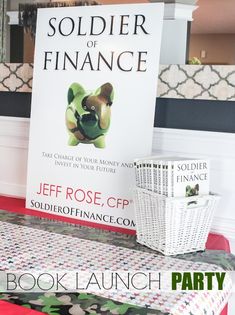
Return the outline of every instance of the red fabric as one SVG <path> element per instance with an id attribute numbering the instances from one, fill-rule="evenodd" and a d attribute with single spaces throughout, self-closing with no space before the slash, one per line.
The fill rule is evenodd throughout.
<path id="1" fill-rule="evenodd" d="M 228 240 L 222 235 L 218 234 L 210 233 L 207 240 L 206 247 L 207 249 L 218 250 L 223 250 L 227 252 L 228 253 L 230 253 L 230 245 Z M 223 310 L 220 315 L 227 315 L 228 313 L 228 303 Z"/>
<path id="2" fill-rule="evenodd" d="M 43 315 L 46 313 L 43 313 L 36 311 L 28 309 L 27 308 L 12 304 L 4 301 L 0 301 L 0 315 Z M 227 304 L 224 309 L 220 315 L 227 315 Z"/>
<path id="3" fill-rule="evenodd" d="M 133 230 L 122 228 L 95 223 L 81 220 L 72 218 L 65 217 L 63 216 L 50 214 L 45 212 L 34 210 L 32 210 L 25 208 L 25 199 L 13 198 L 12 197 L 0 196 L 0 209 L 18 213 L 26 215 L 36 216 L 38 217 L 61 221 L 66 222 L 88 226 L 96 228 L 99 228 L 116 232 L 122 232 L 120 233 L 135 235 L 135 230 Z"/>
<path id="4" fill-rule="evenodd" d="M 0 301 L 0 315 L 45 315 L 45 313 L 43 313 L 36 311 L 28 309 L 24 307 L 12 304 L 4 301 Z M 227 315 L 228 309 L 228 305 L 226 305 L 223 311 L 222 311 L 220 315 Z"/>
<path id="5" fill-rule="evenodd" d="M 228 303 L 220 314 L 221 315 L 227 315 L 228 313 Z"/>
<path id="6" fill-rule="evenodd" d="M 0 315 L 43 315 L 46 313 L 43 313 L 29 309 L 28 308 L 16 305 L 4 301 L 0 301 Z"/>
<path id="7" fill-rule="evenodd" d="M 218 250 L 223 250 L 228 253 L 232 252 L 230 250 L 230 245 L 228 240 L 222 235 L 218 234 L 210 233 L 208 237 L 207 244 L 206 242 L 206 247 L 207 249 Z"/>

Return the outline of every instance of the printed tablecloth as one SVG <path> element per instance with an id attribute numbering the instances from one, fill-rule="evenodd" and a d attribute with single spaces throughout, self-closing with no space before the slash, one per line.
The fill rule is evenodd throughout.
<path id="1" fill-rule="evenodd" d="M 135 270 L 146 270 L 146 268 L 154 270 L 211 270 L 221 270 L 218 266 L 205 263 L 186 261 L 186 260 L 164 257 L 155 253 L 147 253 L 139 250 L 135 250 L 94 241 L 46 231 L 1 221 L 0 224 L 0 236 L 1 240 L 0 247 L 1 256 L 0 269 L 5 270 L 25 270 L 32 268 L 39 270 L 52 270 L 59 269 L 76 270 L 80 269 L 99 270 L 103 270 L 107 269 L 116 270 L 130 269 Z M 138 314 L 152 314 L 149 312 L 154 310 L 175 315 L 193 315 L 218 314 L 227 302 L 231 285 L 230 281 L 227 281 L 223 291 L 194 292 L 194 293 L 183 292 L 169 293 L 165 292 L 157 293 L 152 292 L 136 294 L 129 292 L 122 293 L 118 292 L 111 293 L 107 292 L 101 294 L 107 299 L 105 307 L 114 308 L 121 304 L 125 310 L 126 304 L 135 305 L 139 310 Z M 59 297 L 59 299 L 64 299 L 71 302 L 75 295 L 65 297 L 62 293 Z M 88 299 L 80 294 L 74 299 L 83 300 L 88 301 Z M 48 293 L 47 299 L 58 299 L 55 295 Z M 129 236 L 122 236 L 115 233 L 118 239 L 128 239 Z M 75 310 L 70 310 L 68 314 L 83 314 Z M 44 221 L 40 221 L 34 225 L 42 227 Z M 145 311 L 145 313 L 140 312 L 140 307 Z M 90 235 L 94 229 L 89 229 Z M 83 232 L 88 229 L 81 228 Z M 39 297 L 38 303 L 42 303 Z M 81 308 L 81 303 L 77 307 Z M 149 308 L 146 313 L 146 307 Z"/>

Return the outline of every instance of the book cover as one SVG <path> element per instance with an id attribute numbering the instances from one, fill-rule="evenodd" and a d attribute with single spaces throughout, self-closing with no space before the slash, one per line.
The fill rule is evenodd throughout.
<path id="1" fill-rule="evenodd" d="M 173 162 L 173 171 L 172 169 L 173 177 L 173 196 L 176 197 L 184 197 L 182 196 L 188 197 L 198 195 L 205 195 L 209 194 L 209 160 L 180 160 Z"/>

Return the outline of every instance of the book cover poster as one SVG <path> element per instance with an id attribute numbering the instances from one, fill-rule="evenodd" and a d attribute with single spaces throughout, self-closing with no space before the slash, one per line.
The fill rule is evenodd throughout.
<path id="1" fill-rule="evenodd" d="M 56 215 L 73 218 L 95 225 L 99 224 L 122 229 L 135 230 L 135 225 L 132 192 L 134 185 L 134 158 L 151 154 L 153 129 L 163 15 L 163 4 L 135 4 L 131 5 L 112 5 L 41 9 L 38 10 L 31 117 L 26 207 Z"/>

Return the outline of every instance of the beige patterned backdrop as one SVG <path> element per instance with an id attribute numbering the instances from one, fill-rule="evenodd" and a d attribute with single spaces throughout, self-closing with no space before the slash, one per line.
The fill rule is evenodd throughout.
<path id="1" fill-rule="evenodd" d="M 235 66 L 220 66 L 186 65 L 161 65 L 158 83 L 158 97 L 166 98 L 199 99 L 224 100 L 235 101 Z M 8 64 L 0 64 L 0 91 L 19 92 L 31 92 L 32 88 L 33 70 L 33 64 Z"/>
<path id="2" fill-rule="evenodd" d="M 235 101 L 235 66 L 216 66 L 202 65 L 198 66 L 194 65 L 171 65 L 167 66 L 161 66 L 158 85 L 158 97 L 176 98 L 199 99 L 226 100 Z"/>
<path id="3" fill-rule="evenodd" d="M 31 92 L 32 88 L 33 66 L 33 64 L 14 64 L 0 63 L 0 91 L 19 92 Z"/>

